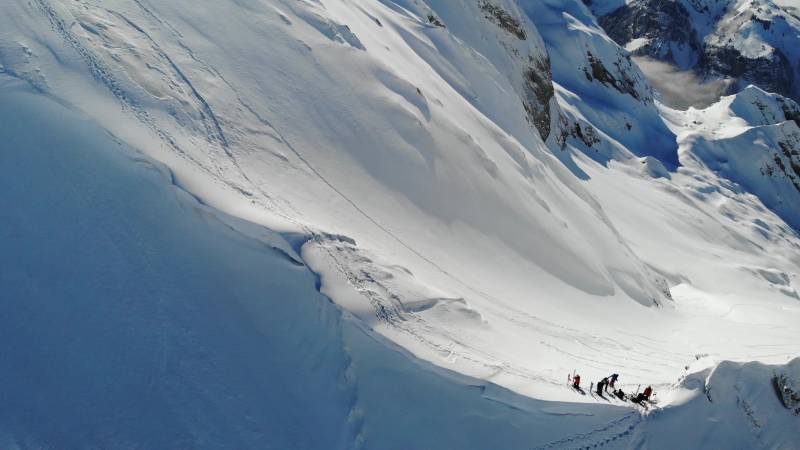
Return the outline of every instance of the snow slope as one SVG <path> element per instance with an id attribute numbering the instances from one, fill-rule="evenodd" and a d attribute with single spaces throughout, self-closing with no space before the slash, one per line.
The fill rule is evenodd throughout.
<path id="1" fill-rule="evenodd" d="M 300 262 L 292 247 L 293 240 L 209 209 L 175 185 L 168 170 L 120 142 L 83 115 L 3 76 L 0 94 L 0 130 L 4 137 L 3 166 L 12 168 L 1 179 L 4 247 L 0 336 L 4 342 L 0 378 L 0 445 L 4 448 L 444 448 L 524 447 L 559 438 L 571 427 L 589 429 L 617 421 L 635 422 L 637 418 L 626 408 L 598 405 L 589 408 L 523 398 L 496 386 L 429 367 L 376 338 L 347 318 L 315 290 L 315 276 Z"/>
<path id="2" fill-rule="evenodd" d="M 756 87 L 751 86 L 734 96 L 726 97 L 705 111 L 688 111 L 685 120 L 690 123 L 689 130 L 679 137 L 678 141 L 692 150 L 692 161 L 706 166 L 740 184 L 748 191 L 759 197 L 765 205 L 782 217 L 788 225 L 800 230 L 800 176 L 800 129 L 794 119 L 800 109 L 794 101 L 772 94 L 768 94 Z"/>
<path id="3" fill-rule="evenodd" d="M 4 256 L 2 264 L 2 405 L 0 409 L 0 445 L 4 448 L 221 447 L 255 447 L 267 444 L 282 447 L 346 446 L 356 432 L 348 423 L 355 394 L 346 373 L 349 359 L 341 341 L 338 314 L 315 297 L 314 278 L 296 260 L 287 244 L 278 236 L 265 234 L 260 240 L 242 234 L 174 185 L 167 169 L 140 155 L 77 111 L 65 107 L 3 76 L 0 107 L 3 140 L 2 225 Z M 275 405 L 295 405 L 296 411 L 288 411 Z M 305 426 L 313 426 L 317 433 L 307 434 Z"/>
<path id="4" fill-rule="evenodd" d="M 35 0 L 8 4 L 0 21 L 1 77 L 29 86 L 8 108 L 34 108 L 5 132 L 21 134 L 19 150 L 3 153 L 13 162 L 40 136 L 22 125 L 56 113 L 92 123 L 85 139 L 96 152 L 64 158 L 68 174 L 117 145 L 140 151 L 168 166 L 171 180 L 203 204 L 174 202 L 153 213 L 160 191 L 138 207 L 116 200 L 136 196 L 117 182 L 118 163 L 105 163 L 83 179 L 82 191 L 105 195 L 88 222 L 97 232 L 125 225 L 132 236 L 159 240 L 140 251 L 136 238 L 85 255 L 78 291 L 88 312 L 99 308 L 94 286 L 103 267 L 119 268 L 119 279 L 133 286 L 104 295 L 127 305 L 139 298 L 167 301 L 166 317 L 151 319 L 159 330 L 188 330 L 166 341 L 175 358 L 196 354 L 198 365 L 165 374 L 151 355 L 110 350 L 150 335 L 154 328 L 123 325 L 127 317 L 160 313 L 156 305 L 72 319 L 107 325 L 115 332 L 83 326 L 82 343 L 113 335 L 104 350 L 122 366 L 103 364 L 98 379 L 127 381 L 127 367 L 151 367 L 153 383 L 190 387 L 152 395 L 176 406 L 170 419 L 155 414 L 152 425 L 183 423 L 184 441 L 171 432 L 150 447 L 190 441 L 200 446 L 257 447 L 273 435 L 278 447 L 421 447 L 528 448 L 596 445 L 635 446 L 638 439 L 667 439 L 678 425 L 670 422 L 638 429 L 651 418 L 621 403 L 615 405 L 565 389 L 565 376 L 577 369 L 588 383 L 616 371 L 629 392 L 642 382 L 666 394 L 680 377 L 727 360 L 784 364 L 798 354 L 798 284 L 800 237 L 790 225 L 795 204 L 785 178 L 758 178 L 739 144 L 708 138 L 694 122 L 719 118 L 719 132 L 732 139 L 738 129 L 789 129 L 785 119 L 762 123 L 738 109 L 728 113 L 725 104 L 686 113 L 660 108 L 638 66 L 605 34 L 581 2 L 449 1 L 319 1 L 187 2 Z M 53 434 L 36 424 L 64 421 L 76 399 L 99 405 L 86 424 L 111 415 L 119 403 L 108 392 L 60 394 L 56 381 L 48 381 L 53 397 L 63 395 L 64 407 L 36 410 L 20 426 L 5 418 L 8 439 L 19 447 L 66 440 L 118 444 L 150 433 L 114 420 L 96 436 L 77 435 L 74 416 Z M 18 203 L 2 210 L 25 213 L 25 224 L 55 225 L 50 212 L 17 195 Z M 154 222 L 129 222 L 140 216 L 186 224 L 191 241 L 176 240 L 187 231 L 153 233 Z M 319 401 L 320 436 L 295 431 Z M 26 314 L 42 329 L 65 312 L 56 308 L 46 317 L 10 306 L 10 317 Z M 60 285 L 43 279 L 16 289 L 52 289 L 36 310 L 46 311 Z M 55 366 L 42 357 L 12 382 L 22 384 Z M 83 348 L 42 332 L 57 355 L 75 355 Z M 126 254 L 165 258 L 155 268 L 145 261 L 130 276 Z M 767 432 L 793 445 L 789 416 Z M 86 377 L 92 361 L 66 357 L 77 380 Z M 87 211 L 77 202 L 62 204 L 68 225 Z M 75 127 L 41 123 L 60 142 Z M 319 289 L 344 310 L 344 316 L 313 289 L 315 280 L 304 264 L 320 276 Z M 38 334 L 8 327 L 10 338 L 28 343 Z M 20 406 L 32 384 L 8 390 Z M 272 392 L 264 379 L 280 379 L 289 392 Z M 75 273 L 53 256 L 52 274 Z M 220 314 L 231 316 L 216 335 L 212 323 Z M 26 173 L 38 173 L 52 158 L 42 158 Z M 17 190 L 32 174 L 6 180 Z M 55 247 L 47 255 L 71 254 L 79 249 Z M 285 405 L 289 413 L 278 416 L 269 404 Z M 15 353 L 11 365 L 24 366 L 25 354 Z M 715 445 L 687 437 L 684 446 Z M 45 178 L 35 186 L 58 192 Z M 714 163 L 721 153 L 736 164 Z M 778 191 L 786 206 L 769 202 Z M 81 242 L 67 236 L 58 246 Z M 205 248 L 197 257 L 180 252 Z M 253 429 L 241 431 L 244 416 Z M 194 272 L 173 272 L 187 264 Z"/>
<path id="5" fill-rule="evenodd" d="M 696 443 L 705 442 L 719 448 L 796 448 L 798 444 L 796 436 L 780 431 L 796 428 L 797 415 L 788 414 L 775 393 L 776 389 L 797 393 L 796 381 L 800 372 L 800 360 L 796 359 L 784 366 L 778 367 L 754 363 L 740 364 L 728 362 L 685 377 L 671 394 L 672 406 L 654 412 L 643 428 L 642 435 L 638 445 L 653 449 L 674 448 L 674 444 L 663 437 L 667 431 L 681 429 L 682 439 Z M 774 379 L 776 384 L 764 383 L 768 379 Z"/>
<path id="6" fill-rule="evenodd" d="M 573 144 L 583 149 L 585 153 L 603 163 L 610 159 L 628 159 L 634 155 L 654 157 L 671 166 L 677 165 L 677 154 L 674 138 L 660 118 L 653 100 L 653 92 L 647 81 L 628 53 L 613 42 L 597 24 L 590 12 L 580 1 L 548 1 L 524 2 L 526 11 L 543 35 L 551 53 L 557 55 L 552 61 L 557 97 L 564 113 L 561 144 L 571 137 Z"/>

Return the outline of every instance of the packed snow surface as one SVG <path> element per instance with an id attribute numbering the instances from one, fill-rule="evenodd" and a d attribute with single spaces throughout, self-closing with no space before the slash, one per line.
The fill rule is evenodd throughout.
<path id="1" fill-rule="evenodd" d="M 779 371 L 797 389 L 800 346 L 800 238 L 797 231 L 800 204 L 789 173 L 764 172 L 774 151 L 799 131 L 773 96 L 752 88 L 702 110 L 677 111 L 658 105 L 644 76 L 626 51 L 609 40 L 581 1 L 264 0 L 260 1 L 35 0 L 6 3 L 0 21 L 0 111 L 2 135 L 2 271 L 0 446 L 12 448 L 64 447 L 349 448 L 690 448 L 800 448 L 799 417 L 783 404 L 770 383 Z M 585 386 L 615 372 L 628 393 L 652 384 L 659 404 L 655 411 L 567 389 L 567 374 L 580 373 Z M 708 417 L 696 433 L 676 433 Z"/>

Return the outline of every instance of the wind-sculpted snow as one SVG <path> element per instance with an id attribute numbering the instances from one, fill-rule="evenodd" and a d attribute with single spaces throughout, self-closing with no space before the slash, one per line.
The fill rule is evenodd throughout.
<path id="1" fill-rule="evenodd" d="M 690 152 L 695 161 L 708 167 L 739 183 L 762 200 L 764 205 L 775 211 L 792 227 L 800 230 L 800 129 L 793 118 L 799 106 L 793 101 L 777 95 L 770 95 L 758 88 L 751 86 L 735 96 L 726 97 L 706 111 L 690 110 L 686 117 L 693 122 L 691 128 L 695 130 L 681 137 L 682 146 Z"/>
<path id="2" fill-rule="evenodd" d="M 4 309 L 2 335 L 14 346 L 0 358 L 0 447 L 65 447 L 390 448 L 635 448 L 654 439 L 690 449 L 734 440 L 734 430 L 707 424 L 711 441 L 675 440 L 678 421 L 648 428 L 653 414 L 635 405 L 567 389 L 566 374 L 581 373 L 587 387 L 613 372 L 621 375 L 620 386 L 632 394 L 640 384 L 655 386 L 659 408 L 669 406 L 676 379 L 726 360 L 780 365 L 797 356 L 800 238 L 792 225 L 796 217 L 794 136 L 800 108 L 785 98 L 749 90 L 703 110 L 676 111 L 662 106 L 629 53 L 611 40 L 580 1 L 456 0 L 261 0 L 257 1 L 37 0 L 7 2 L 0 17 L 0 107 L 6 114 L 0 154 L 11 174 L 0 181 L 6 188 L 2 240 L 2 295 Z M 764 435 L 791 444 L 792 430 L 783 419 L 763 424 Z"/>
<path id="3" fill-rule="evenodd" d="M 674 443 L 660 437 L 671 432 L 680 433 L 679 440 L 690 443 L 689 448 L 705 443 L 711 443 L 718 448 L 741 448 L 762 449 L 797 448 L 800 444 L 800 438 L 795 434 L 778 431 L 797 427 L 799 417 L 790 409 L 783 406 L 778 390 L 797 389 L 800 382 L 800 357 L 784 365 L 772 366 L 752 362 L 744 364 L 740 363 L 726 362 L 700 372 L 691 374 L 682 379 L 672 394 L 672 404 L 650 415 L 645 426 L 638 429 L 642 434 L 633 440 L 640 440 L 638 445 L 654 449 L 674 449 Z"/>

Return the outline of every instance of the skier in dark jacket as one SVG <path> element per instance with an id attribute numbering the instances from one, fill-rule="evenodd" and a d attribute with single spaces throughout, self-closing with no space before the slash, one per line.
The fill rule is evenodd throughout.
<path id="1" fill-rule="evenodd" d="M 604 378 L 598 382 L 596 392 L 598 395 L 602 396 L 602 395 L 604 388 L 608 382 L 608 378 Z"/>

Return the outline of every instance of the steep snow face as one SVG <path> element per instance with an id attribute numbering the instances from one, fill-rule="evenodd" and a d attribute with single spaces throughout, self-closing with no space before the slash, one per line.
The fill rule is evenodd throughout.
<path id="1" fill-rule="evenodd" d="M 435 18 L 455 36 L 462 41 L 475 52 L 488 59 L 492 67 L 503 79 L 500 86 L 509 82 L 521 100 L 529 122 L 535 126 L 542 140 L 546 140 L 550 136 L 552 123 L 557 113 L 553 90 L 550 60 L 541 37 L 535 28 L 531 26 L 515 1 L 505 0 L 483 1 L 463 0 L 456 4 L 452 1 L 431 1 L 428 13 L 418 2 L 409 2 L 405 6 L 421 15 Z M 494 96 L 490 97 L 467 95 L 467 99 L 489 118 L 505 129 L 514 128 L 507 127 L 503 112 L 508 109 L 508 105 L 494 104 L 492 108 L 481 107 L 484 103 L 501 101 L 504 97 Z M 471 83 L 482 84 L 480 78 L 472 75 L 473 60 L 460 62 L 456 59 L 458 71 L 469 78 Z M 525 141 L 526 129 L 521 134 L 513 133 L 516 138 Z M 436 71 L 446 78 L 447 71 L 442 68 Z"/>
<path id="2" fill-rule="evenodd" d="M 729 77 L 739 81 L 734 89 L 739 90 L 752 83 L 768 91 L 800 99 L 800 86 L 797 78 L 800 53 L 800 18 L 786 5 L 770 1 L 734 0 L 638 0 L 627 2 L 618 1 L 584 0 L 599 17 L 599 22 L 616 42 L 626 45 L 635 41 L 640 43 L 631 49 L 638 55 L 645 55 L 674 64 L 685 69 L 692 68 L 709 78 Z"/>
<path id="3" fill-rule="evenodd" d="M 518 53 L 525 64 L 542 57 L 535 33 L 526 26 L 525 39 L 499 52 L 502 43 L 520 39 L 496 24 L 506 15 L 522 17 L 513 10 L 482 8 L 480 14 L 452 16 L 478 22 L 452 26 L 454 30 L 482 30 L 496 42 L 484 45 L 503 66 L 497 67 L 448 29 L 430 21 L 434 14 L 444 26 L 455 4 L 440 11 L 414 11 L 395 4 L 286 3 L 265 4 L 247 11 L 237 8 L 228 22 L 214 21 L 227 5 L 198 9 L 172 4 L 147 9 L 127 2 L 79 3 L 42 2 L 19 8 L 19 21 L 39 23 L 44 16 L 59 35 L 50 32 L 51 45 L 72 47 L 64 51 L 89 69 L 125 107 L 162 149 L 187 159 L 253 202 L 275 209 L 270 202 L 288 202 L 291 209 L 280 214 L 305 220 L 313 227 L 346 232 L 363 246 L 401 253 L 422 267 L 479 260 L 485 248 L 507 247 L 508 258 L 496 275 L 537 272 L 542 283 L 568 284 L 590 295 L 612 295 L 616 290 L 603 261 L 614 261 L 624 273 L 637 273 L 642 287 L 630 291 L 637 301 L 651 304 L 659 295 L 632 254 L 616 240 L 613 229 L 599 217 L 596 206 L 579 199 L 586 196 L 577 184 L 561 181 L 564 170 L 549 157 L 514 86 L 527 69 L 511 57 Z M 43 71 L 58 65 L 43 47 L 32 49 L 31 64 Z M 54 74 L 52 89 L 78 105 L 91 97 L 74 88 L 68 94 Z M 482 268 L 466 268 L 454 279 L 496 279 Z M 10 35 L 10 52 L 25 53 L 24 45 Z M 116 133 L 129 133 L 130 125 L 120 131 L 117 119 L 107 125 Z M 276 42 L 253 54 L 253 42 Z M 584 237 L 600 229 L 604 239 L 586 241 Z M 85 69 L 79 68 L 77 84 L 86 82 Z M 420 248 L 440 254 L 419 258 Z M 173 30 L 153 17 L 170 21 Z M 553 252 L 564 257 L 544 257 Z"/>
<path id="4" fill-rule="evenodd" d="M 357 424 L 350 422 L 355 396 L 337 313 L 318 297 L 313 278 L 281 236 L 262 232 L 258 238 L 233 230 L 238 221 L 219 216 L 173 185 L 169 171 L 133 150 L 78 111 L 66 107 L 5 76 L 0 76 L 0 134 L 4 137 L 0 161 L 7 172 L 0 178 L 2 218 L 0 225 L 4 253 L 0 266 L 0 337 L 5 341 L 0 372 L 0 445 L 4 448 L 57 447 L 61 448 L 190 447 L 347 447 L 357 433 Z"/>
<path id="5" fill-rule="evenodd" d="M 211 205 L 261 223 L 320 234 L 317 244 L 358 291 L 362 307 L 377 327 L 428 356 L 463 355 L 465 372 L 486 376 L 501 364 L 492 349 L 527 325 L 506 326 L 522 315 L 557 318 L 572 310 L 575 316 L 599 299 L 613 304 L 652 305 L 667 303 L 666 282 L 640 262 L 578 179 L 551 156 L 541 140 L 515 84 L 543 52 L 537 33 L 513 3 L 476 3 L 474 16 L 459 14 L 459 6 L 448 2 L 417 9 L 392 2 L 268 2 L 241 8 L 219 1 L 200 9 L 181 3 L 43 1 L 10 5 L 2 27 L 5 71 L 90 114 L 113 134 L 173 166 L 178 181 Z M 532 367 L 524 342 L 539 342 L 533 329 L 506 356 Z M 487 57 L 466 43 L 484 41 L 479 36 L 488 38 L 481 48 L 493 55 Z M 522 370 L 511 376 L 522 384 L 527 376 Z M 399 294 L 417 292 L 409 299 Z"/>
<path id="6" fill-rule="evenodd" d="M 0 261 L 0 336 L 5 344 L 0 362 L 0 448 L 300 448 L 304 449 L 489 448 L 527 448 L 559 439 L 576 429 L 589 430 L 616 423 L 620 428 L 642 422 L 630 409 L 605 404 L 583 405 L 527 399 L 494 385 L 422 364 L 349 320 L 315 289 L 316 277 L 301 262 L 294 247 L 312 236 L 282 235 L 210 209 L 176 186 L 169 170 L 127 146 L 83 114 L 41 95 L 21 82 L 0 75 L 0 132 L 4 138 L 0 161 L 8 170 L 0 177 L 3 255 Z"/>
<path id="7" fill-rule="evenodd" d="M 39 0 L 6 4 L 0 20 L 0 71 L 94 122 L 95 130 L 168 165 L 176 182 L 208 206 L 287 235 L 267 241 L 320 275 L 320 290 L 344 309 L 349 325 L 333 324 L 333 335 L 313 334 L 308 339 L 345 343 L 320 349 L 339 355 L 323 370 L 337 381 L 345 364 L 343 393 L 313 376 L 334 405 L 332 430 L 375 437 L 375 447 L 515 447 L 613 444 L 627 446 L 642 416 L 631 409 L 597 408 L 597 399 L 565 389 L 566 374 L 578 370 L 588 383 L 619 371 L 627 391 L 640 382 L 668 390 L 690 361 L 732 360 L 783 363 L 797 354 L 800 239 L 787 222 L 764 206 L 777 187 L 752 196 L 746 156 L 735 166 L 710 163 L 712 156 L 742 149 L 694 146 L 682 137 L 698 132 L 682 112 L 660 109 L 646 80 L 627 52 L 607 37 L 583 3 L 547 1 L 278 0 L 209 2 L 126 0 Z M 277 264 L 271 257 L 240 264 L 223 237 L 204 258 L 231 269 L 207 280 L 249 287 L 247 299 L 307 280 L 307 272 L 294 277 L 275 267 L 275 279 L 255 270 Z M 735 128 L 776 126 L 719 106 L 696 113 L 709 121 L 718 114 L 728 118 L 720 134 L 735 136 Z M 458 373 L 418 370 L 417 362 L 383 350 L 384 336 L 423 358 Z M 399 411 L 421 411 L 417 414 L 376 413 L 388 391 Z M 293 333 L 285 325 L 312 313 L 300 310 L 283 316 L 277 335 Z M 552 403 L 529 401 L 470 375 Z M 262 339 L 231 340 L 256 354 Z M 354 358 L 359 387 L 351 386 L 349 358 Z M 204 319 L 183 324 L 186 329 L 209 328 Z M 330 434 L 351 448 L 353 434 Z M 236 373 L 248 370 L 242 359 L 230 363 Z M 197 383 L 221 385 L 213 373 Z M 270 420 L 261 408 L 254 421 Z M 575 420 L 569 430 L 554 425 Z M 467 417 L 470 433 L 459 434 Z M 287 300 L 306 293 L 286 291 Z M 436 431 L 410 435 L 406 429 Z M 779 118 L 775 108 L 763 120 Z M 205 229 L 192 234 L 202 243 Z M 255 316 L 271 314 L 256 307 Z"/>
<path id="8" fill-rule="evenodd" d="M 550 54 L 559 55 L 552 63 L 557 96 L 562 112 L 558 145 L 563 148 L 568 141 L 599 161 L 630 159 L 633 155 L 654 157 L 669 165 L 677 165 L 677 154 L 674 137 L 663 123 L 654 104 L 652 89 L 628 53 L 613 42 L 597 24 L 588 9 L 579 1 L 523 1 L 526 12 L 545 38 Z"/>

